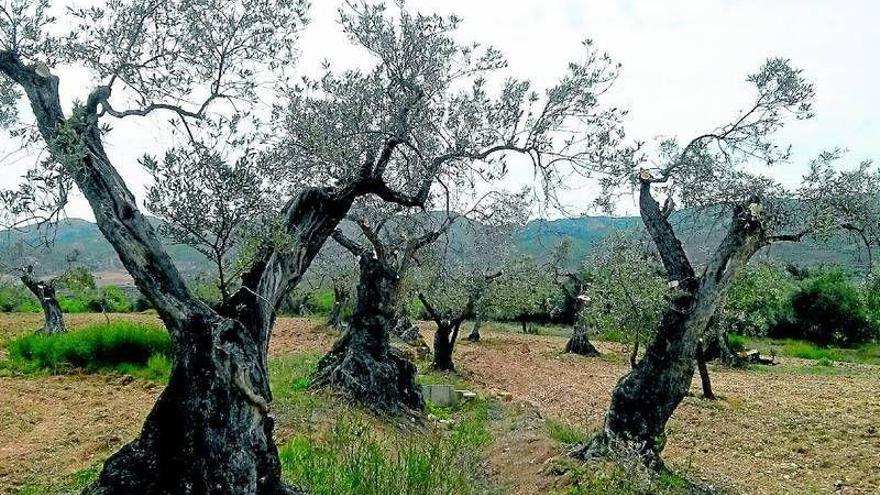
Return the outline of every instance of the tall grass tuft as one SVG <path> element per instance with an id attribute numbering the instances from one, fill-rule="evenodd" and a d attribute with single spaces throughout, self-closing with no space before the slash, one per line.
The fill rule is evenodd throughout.
<path id="1" fill-rule="evenodd" d="M 488 418 L 487 408 L 480 404 L 450 431 L 431 431 L 418 435 L 407 435 L 397 432 L 380 433 L 366 421 L 353 417 L 337 418 L 332 430 L 318 440 L 301 435 L 281 446 L 279 452 L 285 477 L 304 488 L 312 495 L 383 495 L 392 494 L 425 495 L 471 494 L 480 493 L 482 448 L 490 440 L 486 425 Z"/>
<path id="2" fill-rule="evenodd" d="M 10 358 L 14 361 L 24 364 L 26 368 L 55 371 L 71 367 L 92 371 L 103 369 L 119 369 L 126 371 L 132 367 L 148 367 L 157 373 L 162 373 L 169 366 L 167 357 L 170 353 L 171 342 L 167 332 L 159 326 L 123 321 L 99 324 L 57 335 L 33 334 L 13 340 L 8 346 Z"/>

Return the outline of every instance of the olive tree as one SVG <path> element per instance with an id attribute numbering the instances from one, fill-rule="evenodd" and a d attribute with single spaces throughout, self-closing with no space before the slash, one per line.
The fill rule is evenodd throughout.
<path id="1" fill-rule="evenodd" d="M 446 233 L 458 217 L 451 215 L 433 215 L 429 212 L 407 214 L 396 210 L 386 211 L 384 216 L 374 207 L 348 216 L 362 233 L 357 238 L 338 229 L 333 234 L 333 239 L 357 258 L 359 269 L 355 305 L 348 327 L 343 335 L 319 362 L 312 383 L 313 388 L 329 389 L 378 412 L 394 414 L 422 411 L 424 407 L 421 388 L 416 382 L 416 367 L 401 353 L 390 345 L 389 336 L 408 318 L 402 317 L 403 280 L 408 274 L 420 251 Z M 407 339 L 416 345 L 415 339 L 422 340 L 416 327 L 416 335 Z"/>
<path id="2" fill-rule="evenodd" d="M 46 0 L 4 2 L 0 25 L 0 62 L 4 125 L 17 120 L 15 102 L 22 98 L 31 106 L 39 140 L 50 156 L 32 176 L 54 181 L 60 200 L 74 184 L 90 203 L 99 228 L 170 331 L 174 350 L 172 375 L 137 438 L 108 459 L 98 480 L 85 491 L 89 493 L 290 493 L 280 478 L 280 467 L 274 442 L 267 371 L 268 342 L 277 307 L 301 278 L 319 249 L 357 198 L 368 194 L 409 206 L 422 205 L 440 169 L 456 166 L 463 157 L 488 157 L 487 148 L 507 149 L 515 145 L 491 132 L 489 123 L 507 118 L 505 106 L 474 113 L 487 96 L 480 91 L 455 98 L 441 97 L 453 80 L 498 66 L 495 51 L 477 52 L 454 44 L 448 34 L 456 21 L 434 16 L 404 15 L 397 26 L 386 17 L 382 5 L 348 9 L 341 18 L 343 30 L 378 61 L 372 72 L 351 71 L 285 87 L 273 112 L 276 138 L 261 156 L 260 173 L 286 188 L 272 217 L 273 231 L 256 246 L 252 261 L 242 272 L 237 290 L 216 308 L 205 305 L 187 286 L 105 150 L 109 119 L 130 119 L 161 113 L 168 114 L 199 141 L 199 122 L 215 116 L 210 112 L 235 113 L 240 103 L 257 101 L 258 83 L 265 76 L 283 80 L 304 15 L 303 2 L 234 0 L 108 1 L 102 5 L 68 11 L 67 32 L 56 30 Z M 60 78 L 51 67 L 64 62 L 88 69 L 99 83 L 66 111 L 59 96 Z M 463 137 L 449 145 L 422 133 L 442 113 Z M 508 93 L 508 99 L 526 101 L 526 90 Z M 199 167 L 215 167 L 218 160 L 201 160 Z"/>
<path id="3" fill-rule="evenodd" d="M 637 366 L 640 344 L 651 339 L 655 331 L 670 291 L 664 276 L 662 266 L 653 251 L 645 245 L 637 232 L 614 233 L 597 245 L 583 263 L 581 274 L 585 282 L 582 294 L 586 300 L 578 318 L 584 327 L 621 333 L 631 346 L 630 353 L 630 363 L 633 368 Z"/>
<path id="4" fill-rule="evenodd" d="M 589 459 L 612 451 L 637 452 L 645 464 L 661 466 L 666 423 L 689 389 L 699 343 L 732 277 L 763 247 L 779 242 L 795 242 L 809 236 L 816 236 L 849 222 L 862 223 L 861 212 L 837 208 L 827 215 L 817 215 L 815 191 L 821 190 L 833 197 L 853 193 L 848 187 L 828 189 L 838 172 L 813 180 L 810 175 L 800 188 L 790 189 L 755 171 L 754 164 L 774 165 L 787 160 L 790 148 L 778 145 L 772 138 L 789 119 L 811 118 L 812 85 L 785 59 L 769 59 L 748 80 L 755 88 L 755 99 L 730 122 L 681 144 L 675 139 L 663 140 L 651 167 L 641 160 L 607 163 L 599 167 L 585 165 L 591 171 L 602 175 L 603 194 L 599 203 L 610 207 L 617 192 L 634 187 L 638 196 L 641 217 L 662 261 L 669 287 L 675 289 L 661 317 L 653 340 L 648 344 L 643 358 L 614 388 L 602 431 L 571 454 L 578 459 Z M 678 207 L 713 213 L 726 222 L 726 234 L 703 267 L 693 266 L 669 217 Z M 655 197 L 658 193 L 666 196 L 662 206 Z M 822 203 L 833 207 L 826 197 Z"/>
<path id="5" fill-rule="evenodd" d="M 554 246 L 549 259 L 546 264 L 549 269 L 555 284 L 558 288 L 563 298 L 561 305 L 561 312 L 570 314 L 573 318 L 572 335 L 566 343 L 564 352 L 578 354 L 584 356 L 599 356 L 599 352 L 589 339 L 589 325 L 587 319 L 583 317 L 583 313 L 591 298 L 584 292 L 588 282 L 582 273 L 568 269 L 567 264 L 573 247 L 571 238 L 567 237 Z"/>
<path id="6" fill-rule="evenodd" d="M 3 272 L 15 275 L 19 280 L 37 299 L 42 309 L 44 318 L 42 327 L 38 330 L 45 334 L 59 334 L 67 331 L 62 310 L 57 298 L 57 290 L 70 281 L 74 279 L 83 269 L 75 264 L 79 252 L 74 251 L 67 256 L 67 267 L 63 273 L 53 273 L 40 266 L 38 259 L 34 254 L 44 253 L 48 251 L 50 239 L 39 238 L 35 245 L 31 245 L 20 242 L 15 243 L 0 258 L 0 268 Z"/>

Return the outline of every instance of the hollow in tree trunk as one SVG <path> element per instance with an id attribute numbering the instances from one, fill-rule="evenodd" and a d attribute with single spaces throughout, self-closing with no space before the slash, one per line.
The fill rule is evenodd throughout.
<path id="1" fill-rule="evenodd" d="M 567 342 L 565 349 L 565 353 L 572 353 L 584 356 L 599 356 L 600 354 L 594 345 L 590 342 L 587 327 L 585 323 L 581 321 L 577 321 L 574 326 L 572 335 Z"/>
<path id="2" fill-rule="evenodd" d="M 47 334 L 57 334 L 66 332 L 62 311 L 56 297 L 56 290 L 53 282 L 38 281 L 28 274 L 24 274 L 20 278 L 24 285 L 36 296 L 40 303 L 44 314 L 44 323 L 41 332 Z"/>
<path id="3" fill-rule="evenodd" d="M 420 385 L 416 383 L 417 368 L 389 344 L 389 330 L 395 323 L 397 314 L 394 293 L 398 279 L 396 271 L 377 258 L 365 255 L 360 257 L 360 279 L 357 291 L 357 302 L 347 331 L 334 345 L 333 349 L 320 360 L 312 384 L 313 388 L 333 391 L 376 412 L 395 414 L 420 412 L 425 408 Z"/>
<path id="4" fill-rule="evenodd" d="M 760 220 L 751 214 L 759 208 L 736 207 L 727 234 L 710 260 L 703 274 L 697 277 L 669 223 L 650 193 L 649 184 L 643 181 L 641 195 L 642 217 L 657 246 L 671 281 L 675 282 L 677 290 L 663 316 L 656 337 L 648 346 L 643 358 L 634 369 L 620 379 L 612 394 L 603 429 L 587 443 L 575 449 L 571 454 L 575 458 L 586 460 L 606 455 L 611 451 L 637 453 L 642 462 L 652 467 L 664 467 L 660 456 L 665 444 L 665 425 L 690 388 L 699 339 L 703 334 L 731 277 L 765 243 L 764 232 Z"/>

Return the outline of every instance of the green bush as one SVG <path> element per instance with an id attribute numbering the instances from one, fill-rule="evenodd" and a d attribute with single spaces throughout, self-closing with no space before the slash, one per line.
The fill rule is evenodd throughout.
<path id="1" fill-rule="evenodd" d="M 718 324 L 734 333 L 752 336 L 765 336 L 781 322 L 790 320 L 792 312 L 791 299 L 797 288 L 797 283 L 783 268 L 770 264 L 763 263 L 748 266 L 745 271 L 733 281 L 717 314 Z"/>
<path id="2" fill-rule="evenodd" d="M 62 295 L 58 297 L 58 302 L 62 312 L 65 313 L 84 313 L 91 312 L 89 302 L 81 299 Z"/>
<path id="3" fill-rule="evenodd" d="M 727 341 L 728 347 L 731 351 L 735 353 L 744 351 L 746 347 L 746 338 L 741 335 L 733 333 L 727 334 Z"/>
<path id="4" fill-rule="evenodd" d="M 41 312 L 42 310 L 38 300 L 31 292 L 21 285 L 4 285 L 0 287 L 0 312 Z"/>
<path id="5" fill-rule="evenodd" d="M 877 333 L 877 327 L 869 320 L 864 300 L 858 288 L 841 269 L 826 269 L 816 273 L 804 282 L 792 298 L 793 318 L 791 324 L 783 326 L 775 336 L 801 338 L 820 345 L 854 346 L 874 339 Z"/>
<path id="6" fill-rule="evenodd" d="M 312 311 L 318 313 L 326 314 L 331 311 L 335 302 L 335 298 L 332 290 L 328 288 L 320 289 L 311 293 L 309 297 L 309 304 Z"/>
<path id="7" fill-rule="evenodd" d="M 146 366 L 155 354 L 169 356 L 171 347 L 169 335 L 161 327 L 121 321 L 107 324 L 100 324 L 55 335 L 33 334 L 13 340 L 9 345 L 9 354 L 12 359 L 26 364 L 33 368 L 54 370 L 71 366 L 91 371 L 99 369 L 114 368 L 123 365 Z M 153 362 L 158 367 L 160 363 Z"/>

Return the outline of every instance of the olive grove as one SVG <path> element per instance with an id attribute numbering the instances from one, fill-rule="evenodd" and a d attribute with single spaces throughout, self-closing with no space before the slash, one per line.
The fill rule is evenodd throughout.
<path id="1" fill-rule="evenodd" d="M 128 493 L 295 493 L 282 481 L 274 439 L 267 365 L 268 345 L 278 306 L 299 282 L 324 243 L 360 197 L 368 195 L 407 207 L 423 207 L 435 183 L 470 171 L 484 177 L 502 177 L 509 168 L 504 156 L 521 153 L 549 184 L 559 180 L 547 163 L 565 156 L 598 162 L 608 159 L 622 138 L 619 109 L 601 107 L 598 98 L 616 76 L 616 66 L 587 44 L 585 59 L 571 65 L 559 84 L 540 94 L 526 82 L 509 79 L 495 92 L 486 86 L 483 74 L 504 70 L 505 62 L 496 50 L 453 40 L 458 18 L 388 10 L 382 3 L 350 3 L 340 14 L 341 29 L 374 64 L 371 68 L 335 71 L 329 63 L 320 77 L 291 82 L 299 30 L 306 21 L 306 2 L 234 0 L 107 1 L 100 5 L 64 10 L 64 23 L 57 23 L 48 0 L 5 2 L 0 20 L 0 95 L 2 124 L 29 146 L 43 149 L 45 157 L 28 173 L 21 188 L 5 193 L 17 216 L 37 220 L 56 219 L 73 188 L 87 199 L 99 228 L 169 331 L 174 352 L 171 376 L 137 438 L 107 459 L 97 480 L 84 491 L 91 494 Z M 267 212 L 258 212 L 268 230 L 248 243 L 245 265 L 217 277 L 223 299 L 213 306 L 194 296 L 106 150 L 114 119 L 141 119 L 155 114 L 174 120 L 176 146 L 163 158 L 143 161 L 161 183 L 167 173 L 190 170 L 200 192 L 244 169 L 274 186 Z M 254 211 L 220 209 L 210 199 L 204 204 L 180 183 L 149 199 L 149 205 L 171 220 L 173 232 L 208 250 L 221 271 L 230 245 L 213 236 L 221 232 L 237 237 L 238 219 L 252 219 Z M 69 88 L 77 95 L 72 103 L 61 99 L 69 81 L 55 67 L 73 65 L 91 74 L 92 88 Z M 203 207 L 209 236 L 192 228 L 190 220 L 171 213 L 183 200 Z M 254 137 L 224 140 L 232 149 L 227 155 L 205 150 L 217 126 Z M 572 121 L 579 122 L 577 139 L 567 130 Z M 272 108 L 262 113 L 255 110 L 269 98 Z M 273 81 L 276 91 L 266 91 L 265 80 Z"/>

